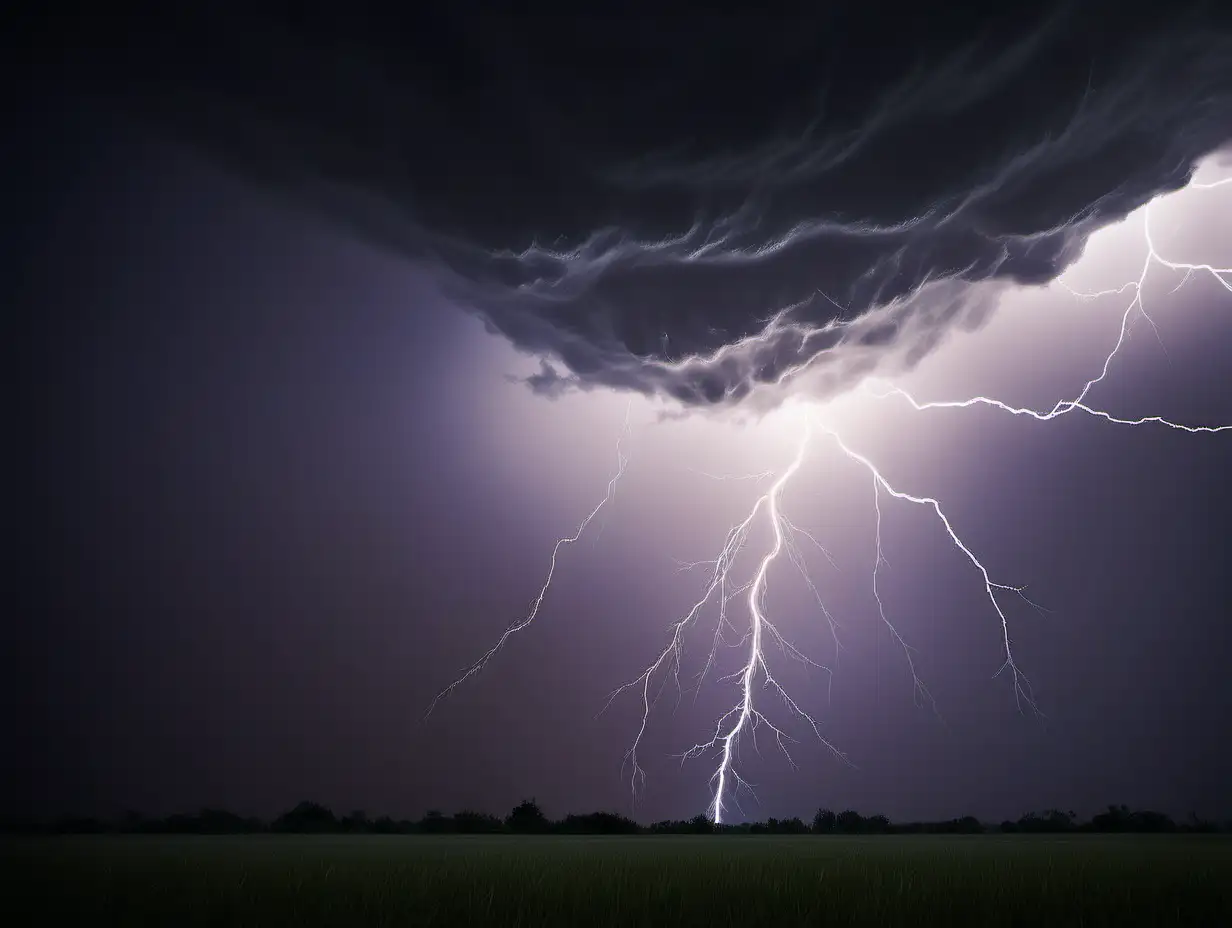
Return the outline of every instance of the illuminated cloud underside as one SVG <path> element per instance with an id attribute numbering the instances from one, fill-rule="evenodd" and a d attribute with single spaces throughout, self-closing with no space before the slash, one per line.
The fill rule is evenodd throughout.
<path id="1" fill-rule="evenodd" d="M 867 3 L 812 4 L 790 16 L 677 15 L 659 5 L 618 15 L 555 5 L 545 14 L 403 4 L 393 15 L 342 8 L 291 17 L 238 9 L 140 18 L 121 62 L 73 48 L 74 67 L 128 111 L 326 223 L 416 264 L 450 300 L 542 366 L 523 379 L 542 393 L 612 389 L 692 407 L 748 407 L 769 389 L 806 374 L 819 398 L 845 393 L 874 371 L 895 376 L 923 359 L 955 329 L 980 326 L 1003 289 L 1052 281 L 1077 259 L 1088 236 L 1191 180 L 1193 164 L 1227 144 L 1232 117 L 1232 23 L 1220 4 L 1178 1 L 1164 7 L 1088 0 L 1029 4 L 944 5 L 892 18 Z"/>
<path id="2" fill-rule="evenodd" d="M 738 772 L 738 750 L 745 736 L 755 739 L 758 728 L 767 728 L 790 762 L 788 744 L 794 740 L 763 708 L 759 695 L 768 690 L 784 704 L 788 715 L 803 720 L 822 743 L 840 759 L 850 762 L 842 750 L 824 737 L 820 723 L 780 684 L 768 659 L 767 644 L 778 646 L 784 655 L 830 674 L 831 669 L 811 659 L 785 637 L 764 609 L 768 569 L 786 553 L 812 594 L 838 648 L 838 628 L 807 569 L 801 546 L 806 541 L 828 555 L 812 535 L 796 525 L 782 510 L 782 493 L 805 464 L 810 446 L 820 438 L 831 440 L 851 462 L 864 469 L 872 482 L 876 548 L 872 555 L 871 588 L 879 618 L 904 655 L 917 698 L 937 711 L 927 686 L 918 673 L 911 648 L 886 613 L 877 585 L 884 559 L 881 548 L 882 503 L 889 497 L 932 510 L 949 540 L 973 568 L 997 622 L 1003 662 L 997 675 L 1008 675 L 1019 709 L 1040 712 L 1029 682 L 1015 659 L 1009 621 L 1001 600 L 1009 593 L 1026 600 L 1022 587 L 998 581 L 961 536 L 938 500 L 893 486 L 871 460 L 851 447 L 826 416 L 824 407 L 809 406 L 793 458 L 776 474 L 723 475 L 714 479 L 771 481 L 742 520 L 730 528 L 714 560 L 683 565 L 685 569 L 704 567 L 709 572 L 701 597 L 669 627 L 669 642 L 639 674 L 613 691 L 603 709 L 627 690 L 636 692 L 643 708 L 641 721 L 626 757 L 631 768 L 630 785 L 635 799 L 645 776 L 638 755 L 658 695 L 670 679 L 680 692 L 685 632 L 695 625 L 708 607 L 718 611 L 712 646 L 697 682 L 698 687 L 714 665 L 719 646 L 743 648 L 743 665 L 722 681 L 736 682 L 739 696 L 717 720 L 709 738 L 686 749 L 681 759 L 716 755 L 707 814 L 717 824 L 727 819 L 741 789 L 751 788 Z M 1142 296 L 1150 272 L 1180 274 L 1175 290 L 1196 275 L 1206 275 L 1232 294 L 1232 268 L 1181 260 L 1159 253 L 1151 233 L 1149 204 L 1142 210 L 1145 252 L 1138 276 L 1111 290 L 1069 293 L 1080 300 L 1129 293 L 1117 336 L 1098 371 L 1071 400 L 1059 400 L 1048 410 L 1020 407 L 983 395 L 960 400 L 921 401 L 894 384 L 866 381 L 863 391 L 879 399 L 906 401 L 916 412 L 985 406 L 1012 415 L 1047 421 L 1075 412 L 1122 426 L 1160 426 L 1192 433 L 1232 432 L 1232 425 L 1181 424 L 1160 416 L 1120 417 L 1090 405 L 1088 396 L 1105 378 L 1125 342 L 1135 313 L 1155 327 Z M 496 643 L 431 702 L 428 712 L 464 681 L 481 671 L 513 634 L 528 628 L 538 614 L 550 587 L 561 549 L 578 541 L 603 507 L 609 503 L 628 462 L 618 442 L 618 466 L 603 498 L 572 534 L 556 541 L 547 577 L 527 615 L 510 625 Z M 771 540 L 749 579 L 733 577 L 736 562 L 759 518 L 771 529 Z M 748 623 L 740 627 L 731 615 L 731 603 L 743 603 Z M 1208 190 L 1232 184 L 1232 177 L 1215 182 L 1191 184 L 1191 189 Z"/>

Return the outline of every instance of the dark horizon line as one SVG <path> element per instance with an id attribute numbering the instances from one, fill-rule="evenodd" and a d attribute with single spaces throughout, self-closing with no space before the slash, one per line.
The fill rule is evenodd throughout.
<path id="1" fill-rule="evenodd" d="M 147 817 L 133 810 L 115 819 L 67 815 L 49 820 L 0 815 L 0 833 L 40 835 L 133 834 L 712 834 L 716 833 L 823 834 L 867 835 L 872 834 L 1091 833 L 1232 833 L 1232 820 L 1218 821 L 1202 819 L 1193 812 L 1181 823 L 1164 813 L 1111 804 L 1088 820 L 1080 820 L 1073 812 L 1054 809 L 1027 813 L 1016 819 L 991 824 L 969 815 L 946 820 L 894 822 L 882 814 L 864 816 L 850 808 L 839 812 L 819 807 L 809 824 L 798 817 L 715 825 L 704 813 L 687 820 L 665 820 L 644 825 L 622 814 L 603 811 L 567 815 L 558 820 L 548 819 L 534 799 L 527 799 L 503 817 L 467 809 L 448 815 L 433 809 L 417 820 L 393 818 L 387 815 L 371 818 L 360 809 L 339 818 L 325 805 L 305 800 L 272 820 L 242 816 L 224 809 L 203 807 L 197 813 Z"/>

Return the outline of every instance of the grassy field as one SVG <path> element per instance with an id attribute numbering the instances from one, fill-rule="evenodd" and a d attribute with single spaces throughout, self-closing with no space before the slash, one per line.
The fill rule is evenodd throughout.
<path id="1" fill-rule="evenodd" d="M 1232 839 L 1215 836 L 885 836 L 861 838 L 806 836 L 477 837 L 329 836 L 160 837 L 132 836 L 6 839 L 3 848 L 6 924 L 149 925 L 298 925 L 651 926 L 942 925 L 1017 926 L 1232 925 Z"/>

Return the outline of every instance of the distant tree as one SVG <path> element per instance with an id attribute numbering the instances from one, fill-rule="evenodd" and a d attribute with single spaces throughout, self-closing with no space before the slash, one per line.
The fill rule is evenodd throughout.
<path id="1" fill-rule="evenodd" d="M 1072 831 L 1074 827 L 1075 813 L 1071 811 L 1064 811 L 1056 809 L 1050 809 L 1044 814 L 1045 830 L 1050 833 L 1058 833 Z"/>
<path id="2" fill-rule="evenodd" d="M 378 818 L 371 823 L 371 829 L 372 833 L 381 834 L 393 834 L 398 832 L 398 823 L 394 821 L 391 817 L 386 815 Z"/>
<path id="3" fill-rule="evenodd" d="M 834 832 L 836 828 L 836 816 L 834 812 L 827 808 L 819 808 L 814 816 L 812 824 L 812 830 L 814 833 L 823 834 Z"/>
<path id="4" fill-rule="evenodd" d="M 184 814 L 173 814 L 165 818 L 161 823 L 160 831 L 169 834 L 195 834 L 201 832 L 201 822 L 199 816 Z"/>
<path id="5" fill-rule="evenodd" d="M 1185 830 L 1196 833 L 1213 833 L 1219 830 L 1217 823 L 1200 818 L 1196 813 L 1191 811 L 1185 826 Z"/>
<path id="6" fill-rule="evenodd" d="M 971 834 L 983 833 L 984 827 L 980 821 L 974 816 L 965 816 L 955 821 L 955 829 L 956 833 Z"/>
<path id="7" fill-rule="evenodd" d="M 712 821 L 704 814 L 698 814 L 691 819 L 688 823 L 688 832 L 695 834 L 711 834 L 714 830 L 714 826 Z"/>
<path id="8" fill-rule="evenodd" d="M 838 815 L 836 821 L 836 830 L 841 833 L 846 834 L 855 834 L 861 831 L 864 823 L 864 819 L 858 812 L 848 809 Z"/>
<path id="9" fill-rule="evenodd" d="M 418 831 L 427 834 L 435 834 L 452 833 L 455 829 L 454 817 L 446 816 L 439 810 L 433 809 L 428 811 L 418 824 Z"/>
<path id="10" fill-rule="evenodd" d="M 560 822 L 555 830 L 563 833 L 580 834 L 634 834 L 641 830 L 637 823 L 623 815 L 607 812 L 597 812 L 583 815 L 568 815 Z"/>
<path id="11" fill-rule="evenodd" d="M 227 810 L 206 808 L 201 810 L 195 818 L 195 822 L 189 822 L 189 829 L 205 834 L 243 834 L 262 830 L 262 825 L 258 820 L 246 819 Z"/>
<path id="12" fill-rule="evenodd" d="M 799 817 L 795 817 L 779 821 L 782 834 L 803 834 L 808 833 L 809 829 Z"/>
<path id="13" fill-rule="evenodd" d="M 271 825 L 273 831 L 292 833 L 310 833 L 333 832 L 338 830 L 338 823 L 332 811 L 317 803 L 304 801 L 275 820 Z"/>
<path id="14" fill-rule="evenodd" d="M 890 832 L 890 821 L 885 815 L 877 814 L 865 819 L 863 823 L 862 831 L 873 834 L 884 834 Z"/>
<path id="15" fill-rule="evenodd" d="M 1075 814 L 1071 811 L 1066 811 L 1051 809 L 1041 813 L 1029 813 L 1021 817 L 1017 823 L 1017 831 L 1029 833 L 1059 833 L 1073 831 L 1075 827 L 1074 822 Z"/>
<path id="16" fill-rule="evenodd" d="M 341 830 L 348 833 L 365 833 L 370 831 L 372 823 L 368 819 L 364 810 L 353 810 L 341 820 L 340 825 Z"/>
<path id="17" fill-rule="evenodd" d="M 489 834 L 501 832 L 504 826 L 502 821 L 494 815 L 467 810 L 454 814 L 453 819 L 455 829 L 458 833 L 473 834 Z"/>
<path id="18" fill-rule="evenodd" d="M 522 802 L 512 810 L 505 820 L 510 831 L 521 834 L 542 833 L 548 830 L 549 822 L 535 800 L 531 798 Z"/>
<path id="19" fill-rule="evenodd" d="M 1109 805 L 1106 811 L 1098 814 L 1093 817 L 1090 823 L 1091 830 L 1102 832 L 1118 832 L 1128 830 L 1130 818 L 1130 811 L 1126 805 Z"/>
<path id="20" fill-rule="evenodd" d="M 1146 810 L 1141 810 L 1133 813 L 1131 817 L 1131 827 L 1133 831 L 1141 833 L 1165 833 L 1177 831 L 1176 823 L 1167 814 Z"/>
<path id="21" fill-rule="evenodd" d="M 558 822 L 549 821 L 533 798 L 516 806 L 503 821 L 492 814 L 468 810 L 449 816 L 432 809 L 418 823 L 384 816 L 371 820 L 359 809 L 338 820 L 328 808 L 314 802 L 302 802 L 269 824 L 224 810 L 205 808 L 194 814 L 175 814 L 162 818 L 146 818 L 133 810 L 110 822 L 88 817 L 66 817 L 50 822 L 0 816 L 0 833 L 71 833 L 234 834 L 269 830 L 294 833 L 333 832 L 394 834 L 399 833 L 491 833 L 509 830 L 516 833 L 613 834 L 798 834 L 810 831 L 819 834 L 907 834 L 918 833 L 975 834 L 991 830 L 973 816 L 934 822 L 893 823 L 883 814 L 865 817 L 850 808 L 837 815 L 827 808 L 818 809 L 809 828 L 798 818 L 716 825 L 703 814 L 688 820 L 664 820 L 645 828 L 621 814 L 606 812 L 568 815 Z M 998 827 L 1004 833 L 1056 833 L 1080 831 L 1114 831 L 1155 833 L 1232 831 L 1232 822 L 1206 822 L 1193 813 L 1180 823 L 1160 811 L 1132 810 L 1124 805 L 1112 805 L 1086 822 L 1078 822 L 1074 811 L 1054 809 L 1028 813 L 1016 821 L 1004 820 Z"/>

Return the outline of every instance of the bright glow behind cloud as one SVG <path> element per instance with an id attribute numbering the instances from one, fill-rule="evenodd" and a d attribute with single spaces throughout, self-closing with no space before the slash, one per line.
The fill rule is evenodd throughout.
<path id="1" fill-rule="evenodd" d="M 730 680 L 740 680 L 740 694 L 709 740 L 687 750 L 686 757 L 718 751 L 710 815 L 718 821 L 731 812 L 741 780 L 738 765 L 738 745 L 762 726 L 785 748 L 792 739 L 761 707 L 766 687 L 781 699 L 787 711 L 825 741 L 816 716 L 780 685 L 768 661 L 768 644 L 828 674 L 834 669 L 805 656 L 780 630 L 784 616 L 769 617 L 765 598 L 770 572 L 785 551 L 795 563 L 802 544 L 817 541 L 783 513 L 781 498 L 798 471 L 809 469 L 802 442 L 810 425 L 836 439 L 845 457 L 873 476 L 878 548 L 870 566 L 877 615 L 900 648 L 917 693 L 932 702 L 927 686 L 916 671 L 913 647 L 898 633 L 877 592 L 883 506 L 895 500 L 931 509 L 955 547 L 981 575 L 1002 641 L 1002 670 L 1008 670 L 1018 702 L 1035 707 L 1033 694 L 1013 655 L 1007 595 L 1022 592 L 1018 585 L 999 580 L 1001 569 L 987 566 L 944 511 L 945 503 L 921 491 L 899 489 L 860 448 L 882 443 L 887 400 L 851 393 L 821 406 L 807 402 L 808 376 L 794 385 L 802 392 L 763 415 L 695 414 L 681 419 L 660 404 L 595 393 L 563 397 L 552 406 L 550 420 L 523 395 L 518 414 L 502 418 L 523 441 L 531 432 L 526 419 L 539 417 L 545 429 L 534 429 L 537 440 L 550 448 L 565 437 L 573 455 L 565 470 L 572 473 L 583 438 L 589 458 L 597 441 L 610 451 L 614 431 L 598 432 L 597 427 L 627 415 L 639 444 L 649 435 L 662 453 L 628 447 L 624 453 L 682 467 L 705 481 L 769 485 L 752 491 L 753 505 L 710 566 L 711 581 L 699 603 L 680 618 L 666 650 L 626 687 L 640 691 L 643 710 L 636 750 L 667 677 L 679 687 L 685 647 L 682 637 L 702 609 L 722 609 L 704 673 L 724 645 L 745 654 Z M 1057 384 L 1057 374 L 1079 367 L 1094 379 L 1111 350 L 1134 291 L 1122 285 L 1138 279 L 1146 253 L 1143 209 L 1091 239 L 1083 257 L 1064 278 L 1042 288 L 1009 293 L 985 331 L 956 336 L 903 382 L 915 394 L 940 390 L 960 400 L 986 391 L 978 387 L 981 375 L 1005 383 L 1005 367 L 1028 372 L 1014 388 L 1052 396 L 1036 405 L 1046 412 L 1055 402 L 1078 395 L 1083 384 Z M 1178 230 L 1226 222 L 1232 183 L 1213 189 L 1189 189 L 1152 205 L 1152 240 L 1162 256 L 1181 246 L 1190 264 L 1210 264 L 1179 240 Z M 1147 312 L 1138 331 L 1150 331 L 1155 311 L 1164 312 L 1178 285 L 1222 287 L 1206 267 L 1198 280 L 1156 264 L 1150 267 L 1141 297 Z M 724 631 L 738 632 L 743 622 L 728 615 L 737 596 L 744 599 L 749 624 L 742 638 L 726 641 Z M 773 532 L 764 549 L 746 535 L 761 512 Z M 738 561 L 746 547 L 763 551 L 748 579 Z M 827 623 L 831 618 L 807 568 L 799 564 Z M 1167 414 L 1164 410 L 1113 411 L 1114 415 L 1143 417 Z M 1086 401 L 1099 410 L 1102 381 L 1092 388 Z M 1114 291 L 1095 298 L 1076 298 L 1074 292 Z M 1055 363 L 1033 363 L 1032 350 Z M 642 773 L 633 754 L 634 787 Z M 1108 383 L 1115 382 L 1113 368 L 1122 358 L 1109 364 Z M 823 485 L 833 492 L 836 482 L 829 474 Z M 518 633 L 530 628 L 524 620 L 512 626 Z M 952 379 L 954 369 L 965 373 L 962 383 Z M 538 472 L 537 479 L 568 476 Z M 1202 182 L 1212 183 L 1209 168 Z"/>

